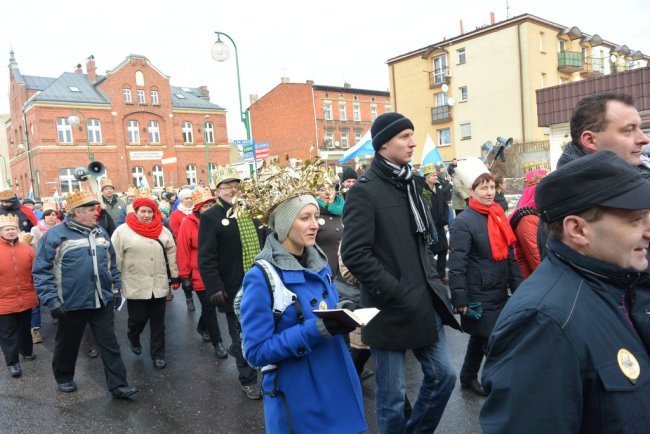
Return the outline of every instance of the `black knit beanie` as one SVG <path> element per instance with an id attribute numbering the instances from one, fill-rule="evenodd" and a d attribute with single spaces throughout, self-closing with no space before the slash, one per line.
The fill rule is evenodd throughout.
<path id="1" fill-rule="evenodd" d="M 346 181 L 344 180 L 353 179 L 358 179 L 358 175 L 357 174 L 353 168 L 349 166 L 345 166 L 340 176 L 341 183 L 342 182 Z"/>
<path id="2" fill-rule="evenodd" d="M 392 112 L 385 113 L 376 118 L 371 128 L 371 136 L 374 150 L 377 151 L 381 148 L 381 146 L 406 129 L 410 129 L 414 130 L 414 124 L 407 118 L 400 113 Z"/>

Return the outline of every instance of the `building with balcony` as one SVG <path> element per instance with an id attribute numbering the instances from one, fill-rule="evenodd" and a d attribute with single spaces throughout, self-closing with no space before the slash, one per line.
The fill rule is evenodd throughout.
<path id="1" fill-rule="evenodd" d="M 178 87 L 170 84 L 170 78 L 158 70 L 145 56 L 130 55 L 121 63 L 104 75 L 97 75 L 94 56 L 86 60 L 86 74 L 78 64 L 74 72 L 65 72 L 55 78 L 21 74 L 12 50 L 10 54 L 10 118 L 5 124 L 12 177 L 12 186 L 19 196 L 26 196 L 32 186 L 36 196 L 52 196 L 55 191 L 66 193 L 79 186 L 73 175 L 74 168 L 88 165 L 90 160 L 103 162 L 117 191 L 123 191 L 132 185 L 138 186 L 146 179 L 151 188 L 158 188 L 204 182 L 208 180 L 208 157 L 211 170 L 230 161 L 230 148 L 227 137 L 226 110 L 210 101 L 207 87 Z"/>
<path id="2" fill-rule="evenodd" d="M 285 76 L 280 84 L 259 99 L 252 97 L 250 109 L 252 132 L 255 142 L 269 142 L 269 158 L 283 158 L 286 153 L 290 158 L 305 159 L 316 156 L 330 164 L 336 164 L 348 148 L 354 146 L 370 128 L 376 117 L 391 110 L 391 101 L 389 92 L 354 88 L 347 83 L 342 87 L 317 85 L 310 81 L 303 83 L 292 83 Z"/>
<path id="3" fill-rule="evenodd" d="M 387 60 L 393 109 L 411 118 L 416 126 L 415 134 L 416 142 L 423 145 L 427 135 L 431 136 L 445 160 L 481 155 L 481 148 L 488 141 L 494 142 L 497 136 L 512 137 L 515 143 L 538 145 L 549 140 L 549 130 L 537 123 L 536 90 L 556 85 L 589 79 L 646 66 L 649 58 L 637 50 L 607 41 L 597 34 L 586 34 L 576 27 L 567 27 L 527 13 L 498 23 L 491 14 L 490 23 L 473 30 Z M 419 162 L 421 146 L 416 151 L 414 161 Z"/>

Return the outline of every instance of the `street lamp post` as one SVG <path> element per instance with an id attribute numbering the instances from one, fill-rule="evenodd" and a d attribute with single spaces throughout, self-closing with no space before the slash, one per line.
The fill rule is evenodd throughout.
<path id="1" fill-rule="evenodd" d="M 70 110 L 74 113 L 68 117 L 68 121 L 69 121 L 71 125 L 75 125 L 75 126 L 80 124 L 80 120 L 78 116 L 74 115 L 75 112 L 82 116 L 85 124 L 85 128 L 87 141 L 87 151 L 88 157 L 91 162 L 94 161 L 94 154 L 90 150 L 90 136 L 86 117 L 83 112 L 75 109 Z"/>
<path id="2" fill-rule="evenodd" d="M 4 165 L 4 174 L 6 182 L 6 186 L 7 188 L 11 188 L 11 181 L 9 177 L 9 174 L 7 170 L 7 163 L 6 159 L 4 155 L 0 155 L 1 159 L 2 158 Z"/>
<path id="3" fill-rule="evenodd" d="M 205 147 L 206 160 L 207 170 L 207 179 L 208 177 L 207 187 L 209 190 L 212 179 L 211 178 L 211 168 L 210 166 L 208 146 L 209 146 L 207 138 L 207 134 L 205 130 L 206 126 L 207 119 L 209 118 L 209 115 L 205 115 L 204 118 L 203 131 L 204 135 Z"/>

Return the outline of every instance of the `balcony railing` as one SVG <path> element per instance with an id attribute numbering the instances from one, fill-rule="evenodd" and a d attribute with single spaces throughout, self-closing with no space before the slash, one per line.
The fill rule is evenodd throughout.
<path id="1" fill-rule="evenodd" d="M 580 73 L 586 77 L 594 77 L 599 76 L 604 74 L 605 72 L 604 60 L 600 58 L 586 58 L 582 69 Z"/>
<path id="2" fill-rule="evenodd" d="M 431 111 L 432 124 L 443 122 L 451 120 L 450 109 L 450 105 L 441 105 L 443 106 L 433 107 Z"/>
<path id="3" fill-rule="evenodd" d="M 443 84 L 447 83 L 451 75 L 451 71 L 447 68 L 439 68 L 429 72 L 430 88 L 434 88 L 442 85 Z"/>
<path id="4" fill-rule="evenodd" d="M 583 66 L 583 56 L 581 52 L 564 51 L 559 53 L 558 54 L 558 70 L 565 72 L 574 72 L 582 70 Z"/>

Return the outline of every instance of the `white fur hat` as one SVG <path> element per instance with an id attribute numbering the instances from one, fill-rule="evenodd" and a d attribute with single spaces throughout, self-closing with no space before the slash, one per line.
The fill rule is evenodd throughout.
<path id="1" fill-rule="evenodd" d="M 471 189 L 474 182 L 480 175 L 486 173 L 490 173 L 483 162 L 483 161 L 476 157 L 467 157 L 464 161 L 459 161 L 455 172 L 459 175 L 466 189 Z"/>

